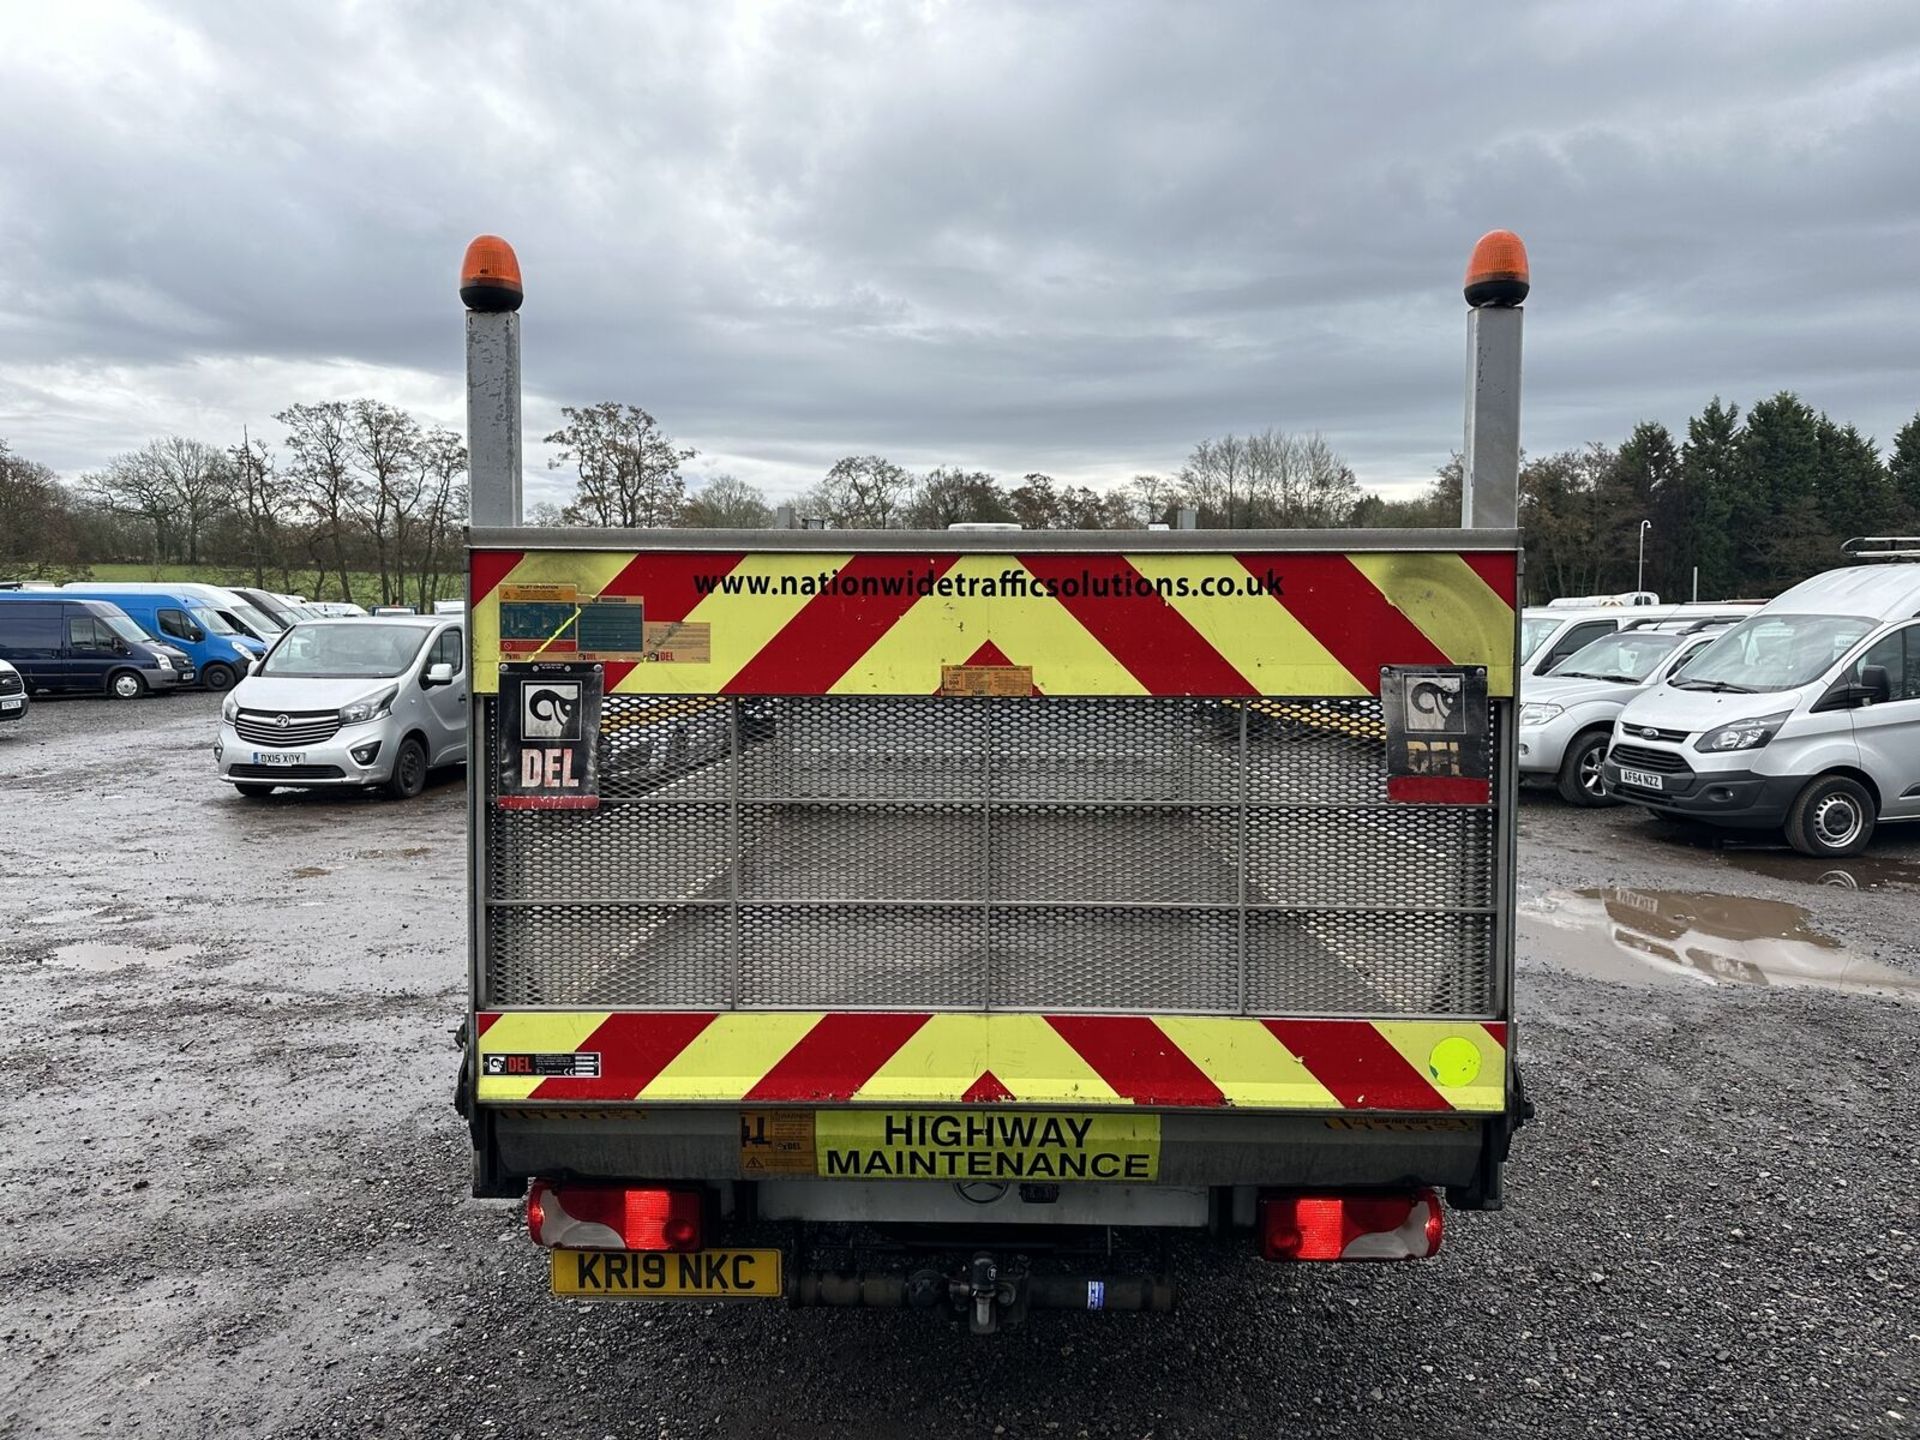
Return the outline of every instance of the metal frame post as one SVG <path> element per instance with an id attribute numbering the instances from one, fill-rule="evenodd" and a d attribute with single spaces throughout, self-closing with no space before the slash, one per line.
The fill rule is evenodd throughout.
<path id="1" fill-rule="evenodd" d="M 1466 273 L 1465 296 L 1469 305 L 1467 390 L 1462 469 L 1462 527 L 1512 530 L 1518 523 L 1519 434 L 1523 316 L 1521 305 L 1531 288 L 1525 246 L 1510 232 L 1494 230 L 1477 242 Z"/>
<path id="2" fill-rule="evenodd" d="M 470 310 L 466 314 L 467 408 L 471 519 L 474 526 L 509 527 L 523 523 L 520 318 L 516 312 L 492 313 Z"/>
<path id="3" fill-rule="evenodd" d="M 1515 308 L 1474 308 L 1468 316 L 1468 378 L 1462 472 L 1462 527 L 1512 530 L 1518 523 L 1519 432 L 1523 309 Z"/>

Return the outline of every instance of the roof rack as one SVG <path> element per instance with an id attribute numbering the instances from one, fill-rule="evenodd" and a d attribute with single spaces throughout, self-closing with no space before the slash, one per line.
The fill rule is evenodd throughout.
<path id="1" fill-rule="evenodd" d="M 1738 623 L 1748 617 L 1747 611 L 1701 616 L 1685 616 L 1645 617 L 1629 621 L 1621 627 L 1622 631 L 1668 631 L 1682 635 L 1691 634 L 1702 629 Z"/>
<path id="2" fill-rule="evenodd" d="M 1847 539 L 1841 546 L 1843 553 L 1857 561 L 1920 561 L 1920 536 L 1863 536 Z"/>

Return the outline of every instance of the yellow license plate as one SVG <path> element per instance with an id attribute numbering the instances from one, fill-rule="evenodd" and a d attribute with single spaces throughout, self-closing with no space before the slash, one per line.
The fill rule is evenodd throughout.
<path id="1" fill-rule="evenodd" d="M 551 1253 L 551 1293 L 572 1298 L 683 1299 L 779 1298 L 783 1295 L 781 1251 L 774 1249 L 708 1250 L 690 1253 L 638 1252 L 603 1252 L 555 1249 Z"/>

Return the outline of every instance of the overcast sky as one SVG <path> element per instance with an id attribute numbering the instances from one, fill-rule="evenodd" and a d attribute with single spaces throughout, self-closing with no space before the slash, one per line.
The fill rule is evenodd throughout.
<path id="1" fill-rule="evenodd" d="M 1679 425 L 1716 391 L 1743 405 L 1783 387 L 1888 442 L 1920 405 L 1920 4 L 1465 4 L 1138 3 L 610 4 L 58 4 L 0 5 L 0 439 L 70 475 L 168 431 L 230 444 L 245 424 L 278 443 L 272 413 L 293 401 L 375 395 L 457 428 L 463 423 L 458 260 L 475 232 L 508 236 L 525 271 L 524 356 L 529 441 L 554 427 L 559 404 L 611 399 L 645 405 L 708 474 L 727 469 L 786 495 L 847 452 L 1102 482 L 1177 465 L 1198 438 L 1264 426 L 1323 431 L 1369 484 L 1394 494 L 1424 479 L 1459 441 L 1464 348 L 1460 274 L 1474 238 L 1497 225 L 1519 231 L 1532 254 L 1523 439 L 1535 453 L 1622 435 L 1640 417 Z M 531 499 L 562 493 L 530 443 Z"/>

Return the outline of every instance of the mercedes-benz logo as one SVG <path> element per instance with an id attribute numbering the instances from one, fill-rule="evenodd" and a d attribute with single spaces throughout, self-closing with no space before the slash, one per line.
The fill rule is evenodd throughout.
<path id="1" fill-rule="evenodd" d="M 277 716 L 273 722 L 278 729 L 283 730 L 287 729 L 290 723 L 289 716 L 284 713 Z"/>

